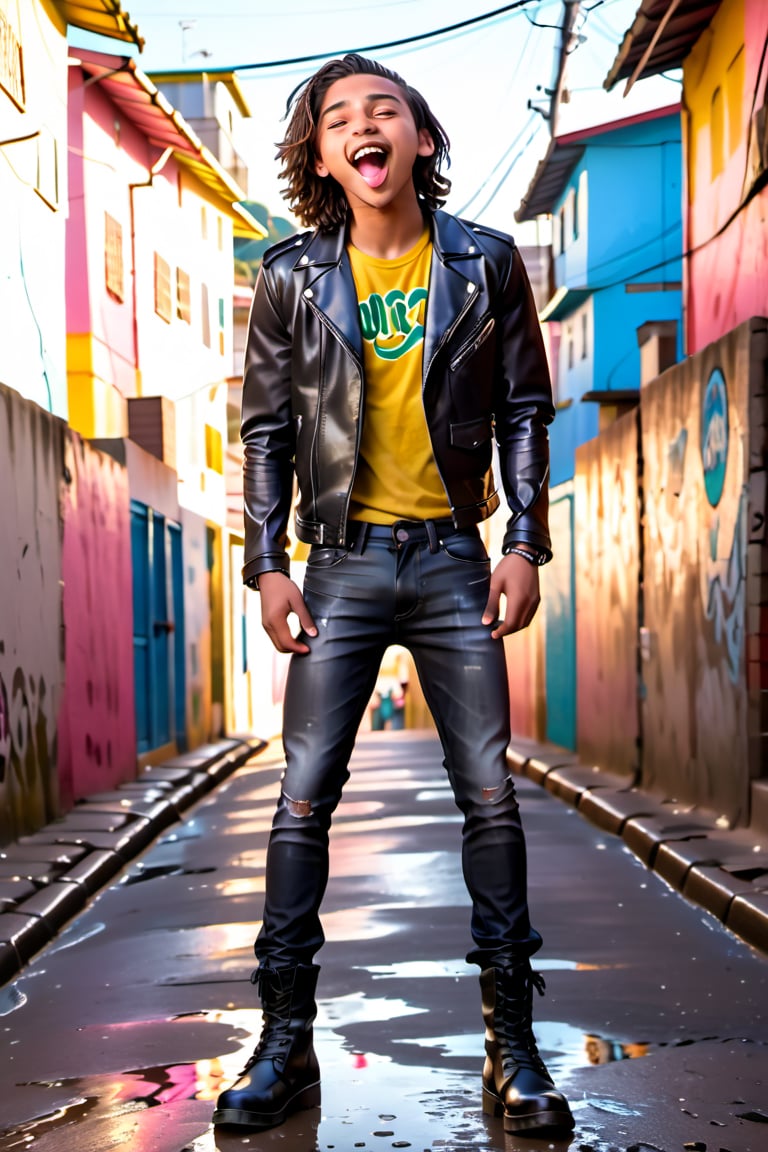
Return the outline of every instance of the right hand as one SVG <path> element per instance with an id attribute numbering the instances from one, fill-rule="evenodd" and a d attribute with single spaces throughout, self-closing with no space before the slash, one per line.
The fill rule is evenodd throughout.
<path id="1" fill-rule="evenodd" d="M 298 586 L 284 573 L 275 571 L 262 574 L 259 578 L 259 589 L 261 600 L 262 624 L 276 649 L 283 653 L 305 654 L 310 651 L 309 646 L 293 636 L 288 623 L 288 616 L 295 614 L 302 630 L 306 635 L 313 637 L 317 635 L 317 629 Z"/>

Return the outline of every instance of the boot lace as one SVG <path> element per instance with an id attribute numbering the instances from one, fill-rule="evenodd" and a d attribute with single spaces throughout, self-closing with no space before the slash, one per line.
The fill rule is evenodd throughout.
<path id="1" fill-rule="evenodd" d="M 503 1063 L 505 1067 L 510 1060 L 519 1067 L 529 1068 L 545 1078 L 550 1079 L 547 1069 L 539 1053 L 532 1028 L 532 993 L 534 988 L 543 997 L 546 987 L 545 979 L 541 973 L 528 970 L 523 978 L 513 980 L 508 978 L 497 983 L 497 1010 L 503 1029 Z"/>
<path id="2" fill-rule="evenodd" d="M 275 990 L 272 986 L 271 1011 L 264 1010 L 260 1038 L 253 1052 L 239 1075 L 245 1075 L 259 1060 L 268 1059 L 280 1061 L 291 1044 L 292 1039 L 289 1031 L 291 990 L 287 989 L 281 994 L 275 995 Z M 268 973 L 268 969 L 258 968 L 252 974 L 250 978 L 262 1000 L 264 996 L 263 986 Z"/>

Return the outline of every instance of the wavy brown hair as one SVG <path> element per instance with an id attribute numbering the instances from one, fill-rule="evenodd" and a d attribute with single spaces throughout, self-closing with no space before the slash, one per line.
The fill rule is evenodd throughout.
<path id="1" fill-rule="evenodd" d="M 346 224 L 348 205 L 342 186 L 332 177 L 321 178 L 315 171 L 316 154 L 314 146 L 318 116 L 325 94 L 334 82 L 352 75 L 369 74 L 386 78 L 402 89 L 418 130 L 426 129 L 435 144 L 434 154 L 426 157 L 417 156 L 413 171 L 414 183 L 418 197 L 428 209 L 435 210 L 443 205 L 451 187 L 451 181 L 439 171 L 444 161 L 449 166 L 449 139 L 422 95 L 395 72 L 376 61 L 352 53 L 328 62 L 295 89 L 289 98 L 286 111 L 289 122 L 283 141 L 278 145 L 277 158 L 282 162 L 280 176 L 287 182 L 282 194 L 303 226 L 331 232 Z"/>

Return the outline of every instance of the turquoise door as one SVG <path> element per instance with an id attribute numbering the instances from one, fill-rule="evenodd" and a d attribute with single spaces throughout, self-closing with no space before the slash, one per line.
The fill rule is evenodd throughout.
<path id="1" fill-rule="evenodd" d="M 576 670 L 575 591 L 573 525 L 573 496 L 570 492 L 558 499 L 554 491 L 550 510 L 550 528 L 553 544 L 553 560 L 547 566 L 542 576 L 545 612 L 545 676 L 546 698 L 546 735 L 548 741 L 572 750 L 576 748 Z"/>
<path id="2" fill-rule="evenodd" d="M 134 670 L 136 709 L 137 751 L 142 754 L 184 736 L 183 710 L 185 697 L 183 623 L 183 591 L 181 557 L 181 531 L 178 525 L 167 523 L 164 517 L 145 505 L 131 501 L 131 531 L 133 578 Z"/>

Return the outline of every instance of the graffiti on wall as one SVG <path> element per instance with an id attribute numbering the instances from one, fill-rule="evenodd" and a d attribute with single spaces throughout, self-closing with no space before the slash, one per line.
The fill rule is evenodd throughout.
<path id="1" fill-rule="evenodd" d="M 65 805 L 90 793 L 113 787 L 135 776 L 136 767 L 132 639 L 133 630 L 128 476 L 125 467 L 67 429 L 64 447 L 67 479 L 62 498 L 62 606 L 65 629 L 65 685 L 60 709 L 59 776 L 62 800 Z"/>
<path id="2" fill-rule="evenodd" d="M 679 799 L 702 804 L 739 821 L 748 806 L 748 695 L 746 679 L 747 545 L 749 510 L 749 329 L 745 326 L 668 371 L 642 391 L 642 408 L 645 520 L 644 608 L 647 644 L 642 647 L 644 694 L 642 726 L 644 781 Z"/>
<path id="3" fill-rule="evenodd" d="M 0 489 L 5 493 L 0 521 L 0 699 L 0 843 L 40 827 L 57 813 L 58 801 L 56 716 L 62 678 L 61 637 L 60 489 L 62 473 L 62 422 L 0 385 Z"/>
<path id="4" fill-rule="evenodd" d="M 13 670 L 8 686 L 0 672 L 0 787 L 5 789 L 15 810 L 13 824 L 24 818 L 20 803 L 23 797 L 29 798 L 26 809 L 38 810 L 41 824 L 52 809 L 53 797 L 47 796 L 55 758 L 50 727 L 48 690 L 44 676 L 26 675 L 22 668 L 18 667 Z M 0 653 L 5 646 L 0 642 Z"/>

